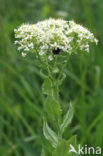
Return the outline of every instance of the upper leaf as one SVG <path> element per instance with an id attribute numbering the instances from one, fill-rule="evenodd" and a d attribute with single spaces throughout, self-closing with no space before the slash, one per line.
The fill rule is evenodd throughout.
<path id="1" fill-rule="evenodd" d="M 53 96 L 49 95 L 46 99 L 44 103 L 45 109 L 45 111 L 50 115 L 48 116 L 52 117 L 52 119 L 57 121 L 58 120 L 59 120 L 61 112 L 60 104 L 59 104 L 57 100 L 55 100 L 55 98 Z"/>
<path id="2" fill-rule="evenodd" d="M 46 78 L 42 86 L 42 89 L 43 93 L 47 95 L 51 92 L 52 84 L 51 80 L 48 78 Z"/>
<path id="3" fill-rule="evenodd" d="M 56 134 L 48 125 L 46 121 L 44 121 L 43 129 L 43 133 L 45 137 L 51 144 L 55 149 L 56 147 L 58 142 L 58 138 Z"/>
<path id="4" fill-rule="evenodd" d="M 64 117 L 63 122 L 60 126 L 61 133 L 63 134 L 63 133 L 68 125 L 71 123 L 73 116 L 73 108 L 71 103 L 69 109 L 69 110 Z"/>

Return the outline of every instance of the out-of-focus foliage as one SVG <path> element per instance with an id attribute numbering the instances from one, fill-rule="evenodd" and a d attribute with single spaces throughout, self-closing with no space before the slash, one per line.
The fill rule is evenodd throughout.
<path id="1" fill-rule="evenodd" d="M 90 146 L 103 146 L 103 78 L 103 51 L 102 53 L 103 45 L 103 1 L 101 0 L 32 0 L 31 1 L 25 0 L 0 0 L 0 156 L 39 156 L 42 148 L 41 143 L 46 147 L 49 153 L 50 147 L 43 136 L 42 131 L 42 118 L 44 113 L 42 100 L 44 100 L 41 90 L 41 85 L 42 81 L 36 61 L 34 61 L 33 56 L 29 55 L 25 58 L 21 57 L 14 44 L 14 34 L 13 30 L 23 23 L 35 23 L 40 20 L 44 20 L 46 18 L 53 17 L 57 18 L 58 17 L 62 18 L 62 17 L 66 20 L 74 20 L 78 23 L 82 24 L 91 30 L 99 40 L 99 45 L 91 47 L 90 53 L 86 55 L 76 56 L 72 58 L 68 64 L 66 71 L 67 72 L 67 76 L 66 80 L 62 86 L 60 95 L 62 99 L 61 102 L 66 113 L 68 109 L 67 103 L 71 100 L 74 102 L 75 114 L 71 128 L 69 126 L 64 137 L 68 138 L 74 134 L 77 134 L 79 143 L 86 144 Z"/>

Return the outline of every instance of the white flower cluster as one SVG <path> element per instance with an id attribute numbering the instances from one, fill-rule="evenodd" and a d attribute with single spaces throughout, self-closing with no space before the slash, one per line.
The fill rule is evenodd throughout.
<path id="1" fill-rule="evenodd" d="M 76 43 L 77 41 L 77 47 L 81 48 L 79 49 L 83 51 L 89 52 L 89 43 L 91 42 L 95 42 L 97 46 L 98 40 L 94 37 L 93 33 L 92 33 L 87 29 L 80 25 L 75 23 L 76 22 L 70 21 L 69 24 L 70 28 L 69 30 L 69 34 L 70 36 L 70 32 L 77 36 L 76 41 L 77 39 Z"/>
<path id="2" fill-rule="evenodd" d="M 85 51 L 89 52 L 89 44 L 92 42 L 98 42 L 94 35 L 85 28 L 80 25 L 76 24 L 75 22 L 71 21 L 68 22 L 61 19 L 54 19 L 50 18 L 50 19 L 43 21 L 39 22 L 36 24 L 31 25 L 27 24 L 28 25 L 22 25 L 17 29 L 13 30 L 15 31 L 15 38 L 17 38 L 16 42 L 14 43 L 18 45 L 18 51 L 19 49 L 22 53 L 22 56 L 27 56 L 25 55 L 29 52 L 36 52 L 40 57 L 47 56 L 51 62 L 56 55 L 57 54 L 62 53 L 62 52 L 71 54 L 72 53 L 77 51 L 77 49 L 82 50 L 80 51 Z"/>

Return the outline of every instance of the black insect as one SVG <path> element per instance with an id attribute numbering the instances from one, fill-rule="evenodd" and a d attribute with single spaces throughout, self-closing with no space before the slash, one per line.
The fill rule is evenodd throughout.
<path id="1" fill-rule="evenodd" d="M 58 48 L 56 50 L 55 48 L 52 52 L 56 55 L 59 54 L 61 50 Z"/>

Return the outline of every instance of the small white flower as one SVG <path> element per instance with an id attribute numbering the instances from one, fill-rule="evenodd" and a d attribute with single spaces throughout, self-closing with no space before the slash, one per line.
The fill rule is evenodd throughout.
<path id="1" fill-rule="evenodd" d="M 27 54 L 23 52 L 22 51 L 22 55 L 24 58 Z"/>
<path id="2" fill-rule="evenodd" d="M 40 51 L 39 54 L 40 55 L 44 55 L 44 51 Z"/>
<path id="3" fill-rule="evenodd" d="M 53 59 L 54 58 L 50 55 L 49 54 L 48 58 L 51 62 Z"/>
<path id="4" fill-rule="evenodd" d="M 89 54 L 89 48 L 86 48 L 86 50 Z"/>
<path id="5" fill-rule="evenodd" d="M 19 52 L 22 48 L 23 47 L 18 47 Z"/>
<path id="6" fill-rule="evenodd" d="M 29 48 L 27 47 L 23 50 L 25 51 L 29 51 Z"/>
<path id="7" fill-rule="evenodd" d="M 15 44 L 19 43 L 18 42 L 17 39 L 14 43 Z"/>
<path id="8" fill-rule="evenodd" d="M 32 42 L 29 44 L 28 43 L 28 47 L 33 48 L 34 48 L 34 46 Z"/>
<path id="9" fill-rule="evenodd" d="M 98 43 L 98 40 L 95 38 L 94 40 L 97 46 Z"/>

